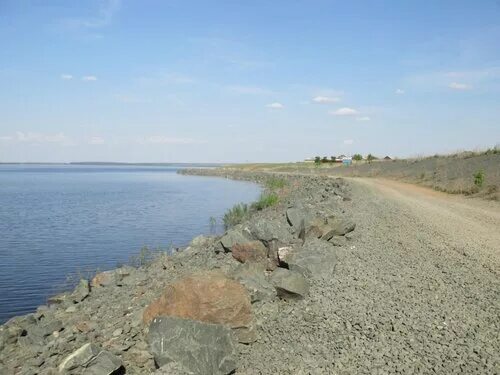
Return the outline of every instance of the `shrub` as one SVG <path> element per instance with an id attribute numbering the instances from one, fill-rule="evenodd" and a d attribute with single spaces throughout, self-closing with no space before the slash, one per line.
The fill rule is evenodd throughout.
<path id="1" fill-rule="evenodd" d="M 483 171 L 481 170 L 480 170 L 473 175 L 474 179 L 474 185 L 478 187 L 482 187 L 482 186 L 484 182 L 485 176 Z"/>
<path id="2" fill-rule="evenodd" d="M 268 188 L 272 190 L 284 188 L 286 185 L 286 180 L 283 180 L 285 179 L 274 177 L 272 177 L 266 181 L 266 185 Z"/>
<path id="3" fill-rule="evenodd" d="M 244 221 L 248 216 L 250 212 L 248 205 L 243 203 L 240 203 L 235 205 L 231 208 L 225 213 L 223 218 L 223 222 L 225 229 L 227 229 L 240 223 Z"/>
<path id="4" fill-rule="evenodd" d="M 274 193 L 268 193 L 270 194 L 263 193 L 265 194 L 261 194 L 261 195 L 257 201 L 252 204 L 252 208 L 256 210 L 262 210 L 266 208 L 274 205 L 278 203 L 279 199 L 278 195 Z"/>
<path id="5" fill-rule="evenodd" d="M 354 154 L 352 158 L 355 161 L 361 161 L 362 159 L 362 155 L 360 154 Z"/>

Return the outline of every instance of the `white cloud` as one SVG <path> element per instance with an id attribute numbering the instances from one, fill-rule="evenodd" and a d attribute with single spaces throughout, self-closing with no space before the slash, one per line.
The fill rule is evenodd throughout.
<path id="1" fill-rule="evenodd" d="M 398 88 L 395 92 L 396 94 L 401 95 L 405 94 L 405 91 L 402 89 Z"/>
<path id="2" fill-rule="evenodd" d="M 343 143 L 347 145 L 351 145 L 355 142 L 351 139 L 346 139 L 348 140 L 344 140 Z"/>
<path id="3" fill-rule="evenodd" d="M 105 142 L 104 138 L 98 136 L 94 136 L 89 138 L 88 137 L 87 143 L 93 145 L 101 145 L 105 143 Z"/>
<path id="4" fill-rule="evenodd" d="M 83 76 L 82 79 L 84 81 L 97 81 L 97 77 L 92 75 L 88 75 L 90 76 Z"/>
<path id="5" fill-rule="evenodd" d="M 0 136 L 0 141 L 10 141 L 14 139 L 14 137 L 10 136 Z"/>
<path id="6" fill-rule="evenodd" d="M 61 74 L 60 78 L 64 80 L 69 80 L 73 79 L 73 76 L 69 74 Z"/>
<path id="7" fill-rule="evenodd" d="M 19 142 L 34 143 L 71 143 L 71 139 L 62 133 L 48 134 L 32 132 L 16 132 L 15 140 Z"/>
<path id="8" fill-rule="evenodd" d="M 453 82 L 448 85 L 448 86 L 450 89 L 457 90 L 470 90 L 472 87 L 470 85 L 462 83 Z"/>
<path id="9" fill-rule="evenodd" d="M 206 141 L 198 140 L 190 138 L 181 138 L 164 136 L 158 135 L 153 135 L 155 136 L 141 137 L 137 139 L 138 143 L 145 144 L 175 144 L 182 145 L 195 144 L 199 144 L 206 143 Z"/>
<path id="10" fill-rule="evenodd" d="M 364 122 L 369 121 L 372 119 L 368 116 L 359 116 L 361 117 L 357 117 L 356 120 L 356 121 L 360 121 Z"/>
<path id="11" fill-rule="evenodd" d="M 271 109 L 275 109 L 279 110 L 284 108 L 284 105 L 278 102 L 276 102 L 266 105 L 266 107 Z"/>
<path id="12" fill-rule="evenodd" d="M 334 111 L 330 111 L 329 113 L 333 115 L 340 116 L 351 116 L 359 114 L 360 113 L 356 110 L 352 108 L 346 107 L 342 107 L 344 108 L 340 108 Z"/>
<path id="13" fill-rule="evenodd" d="M 337 97 L 319 96 L 317 96 L 313 98 L 313 100 L 315 103 L 324 104 L 336 103 L 337 102 L 341 99 Z"/>

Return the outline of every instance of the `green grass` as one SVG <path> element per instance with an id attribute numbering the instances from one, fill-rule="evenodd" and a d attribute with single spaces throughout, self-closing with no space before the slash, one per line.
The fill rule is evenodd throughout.
<path id="1" fill-rule="evenodd" d="M 266 186 L 270 189 L 272 190 L 281 189 L 285 187 L 287 183 L 285 179 L 282 178 L 272 177 L 266 181 Z"/>
<path id="2" fill-rule="evenodd" d="M 252 204 L 252 208 L 256 210 L 262 210 L 266 208 L 274 205 L 278 203 L 279 199 L 278 195 L 274 193 L 263 193 L 259 198 L 257 201 Z"/>
<path id="3" fill-rule="evenodd" d="M 485 179 L 485 175 L 483 171 L 481 170 L 479 171 L 478 171 L 473 175 L 474 179 L 474 185 L 480 188 L 481 186 L 482 188 Z"/>
<path id="4" fill-rule="evenodd" d="M 227 229 L 240 223 L 244 221 L 250 214 L 250 209 L 248 205 L 243 203 L 240 203 L 235 205 L 231 208 L 224 214 L 223 221 L 224 227 Z"/>

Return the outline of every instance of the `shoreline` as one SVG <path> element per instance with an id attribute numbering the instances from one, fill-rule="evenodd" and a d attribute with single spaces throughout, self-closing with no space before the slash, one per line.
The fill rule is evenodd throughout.
<path id="1" fill-rule="evenodd" d="M 253 181 L 261 184 L 280 198 L 267 208 L 255 208 L 221 236 L 197 236 L 185 249 L 169 256 L 164 254 L 138 268 L 124 267 L 97 274 L 92 280 L 82 281 L 74 291 L 53 297 L 51 306 L 42 306 L 33 314 L 14 318 L 0 328 L 0 373 L 44 374 L 178 374 L 311 374 L 392 373 L 491 373 L 498 364 L 494 354 L 500 346 L 496 337 L 498 278 L 494 273 L 494 264 L 488 273 L 482 259 L 457 253 L 455 244 L 436 238 L 436 228 L 414 217 L 406 202 L 401 205 L 380 195 L 368 185 L 325 176 L 286 175 L 225 169 L 183 170 L 185 174 L 206 175 Z M 473 249 L 480 245 L 472 239 Z"/>

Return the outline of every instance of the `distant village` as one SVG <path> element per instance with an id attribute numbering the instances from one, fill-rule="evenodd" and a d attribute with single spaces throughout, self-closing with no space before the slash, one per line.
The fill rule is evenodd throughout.
<path id="1" fill-rule="evenodd" d="M 355 154 L 351 156 L 344 155 L 333 156 L 329 157 L 325 156 L 324 157 L 316 156 L 312 158 L 305 159 L 304 162 L 309 163 L 315 163 L 316 165 L 320 165 L 326 163 L 341 163 L 344 165 L 351 165 L 354 160 L 356 162 L 361 161 L 366 161 L 370 163 L 377 160 L 384 161 L 389 161 L 393 159 L 391 157 L 387 156 L 381 159 L 369 153 L 365 158 L 360 154 Z"/>

